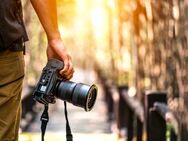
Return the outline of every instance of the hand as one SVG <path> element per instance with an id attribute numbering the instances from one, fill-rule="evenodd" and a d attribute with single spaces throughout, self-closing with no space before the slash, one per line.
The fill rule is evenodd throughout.
<path id="1" fill-rule="evenodd" d="M 47 55 L 48 59 L 54 58 L 64 62 L 64 68 L 59 72 L 62 77 L 67 80 L 71 79 L 73 76 L 74 70 L 71 57 L 70 55 L 65 48 L 61 39 L 62 38 L 58 38 L 58 39 L 49 40 L 48 43 L 47 51 Z"/>

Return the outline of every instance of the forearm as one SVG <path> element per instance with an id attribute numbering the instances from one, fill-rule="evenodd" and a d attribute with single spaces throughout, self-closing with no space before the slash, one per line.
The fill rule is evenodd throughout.
<path id="1" fill-rule="evenodd" d="M 68 79 L 72 78 L 74 71 L 72 63 L 71 57 L 64 47 L 58 28 L 57 13 L 57 11 L 56 0 L 30 0 L 35 10 L 44 29 L 46 33 L 48 40 L 47 55 L 48 59 L 53 58 L 55 58 L 63 61 L 64 62 L 64 66 L 62 70 L 61 69 L 59 73 L 66 79 Z"/>
<path id="2" fill-rule="evenodd" d="M 60 34 L 58 29 L 57 16 L 57 11 L 56 0 L 30 0 L 36 12 L 43 27 L 46 33 L 48 40 L 51 40 L 60 38 Z"/>

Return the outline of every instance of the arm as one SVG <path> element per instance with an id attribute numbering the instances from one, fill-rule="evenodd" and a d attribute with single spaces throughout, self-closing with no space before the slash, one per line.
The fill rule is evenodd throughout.
<path id="1" fill-rule="evenodd" d="M 64 47 L 58 27 L 57 18 L 57 11 L 56 0 L 30 0 L 35 10 L 44 29 L 46 33 L 48 41 L 47 53 L 48 59 L 52 58 L 56 58 L 64 62 L 64 66 L 63 70 L 60 71 L 60 74 L 67 79 L 70 79 L 72 76 L 74 72 L 74 71 L 71 58 L 70 56 Z"/>

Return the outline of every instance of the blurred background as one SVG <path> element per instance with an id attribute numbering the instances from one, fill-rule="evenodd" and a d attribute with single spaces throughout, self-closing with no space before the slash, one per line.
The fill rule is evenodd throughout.
<path id="1" fill-rule="evenodd" d="M 75 69 L 75 73 L 72 81 L 90 84 L 95 83 L 98 87 L 98 95 L 96 104 L 93 110 L 87 113 L 82 109 L 68 104 L 68 111 L 71 127 L 77 141 L 91 140 L 100 141 L 130 141 L 135 140 L 142 141 L 156 141 L 151 137 L 155 136 L 153 132 L 161 139 L 154 138 L 158 141 L 163 141 L 162 137 L 167 141 L 188 141 L 188 40 L 188 0 L 57 0 L 59 28 L 64 42 L 65 47 L 69 50 L 72 57 Z M 20 141 L 40 141 L 40 116 L 44 106 L 32 100 L 32 91 L 39 79 L 41 72 L 47 61 L 46 56 L 46 48 L 47 44 L 44 31 L 31 5 L 29 0 L 25 0 L 23 3 L 25 22 L 30 41 L 27 44 L 25 59 L 26 63 L 26 73 L 22 100 L 23 106 L 23 111 L 20 129 Z M 50 106 L 50 121 L 47 128 L 46 141 L 65 141 L 65 123 L 63 101 L 58 100 L 56 104 Z M 153 121 L 160 124 L 149 124 Z M 155 129 L 159 127 L 159 133 Z M 153 102 L 159 102 L 158 105 Z M 152 97 L 153 101 L 149 98 Z"/>

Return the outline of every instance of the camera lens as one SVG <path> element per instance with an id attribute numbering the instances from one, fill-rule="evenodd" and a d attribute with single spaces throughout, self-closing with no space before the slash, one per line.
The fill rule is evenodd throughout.
<path id="1" fill-rule="evenodd" d="M 97 95 L 97 89 L 95 85 L 93 85 L 89 88 L 91 89 L 89 90 L 87 99 L 86 103 L 87 107 L 85 108 L 87 109 L 86 112 L 87 110 L 90 111 L 91 110 L 95 103 L 95 102 Z"/>
<path id="2" fill-rule="evenodd" d="M 69 81 L 61 81 L 57 86 L 55 92 L 56 97 L 62 100 L 68 101 L 74 105 L 81 107 L 85 109 L 85 111 L 90 111 L 93 107 L 95 103 L 97 96 L 97 89 L 96 85 L 91 85 L 91 86 L 84 84 L 80 83 L 76 83 Z"/>

